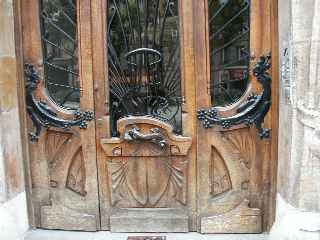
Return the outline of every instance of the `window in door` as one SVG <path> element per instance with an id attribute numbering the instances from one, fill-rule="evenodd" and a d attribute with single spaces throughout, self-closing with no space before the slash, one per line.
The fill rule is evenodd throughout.
<path id="1" fill-rule="evenodd" d="M 41 34 L 43 51 L 44 75 L 45 86 L 52 100 L 61 107 L 68 109 L 78 109 L 80 101 L 80 88 L 78 66 L 78 55 L 77 32 L 77 21 L 76 0 L 42 0 L 40 3 L 41 10 L 40 14 L 41 20 Z"/>
<path id="2" fill-rule="evenodd" d="M 233 1 L 219 0 L 212 0 L 208 2 L 208 15 L 210 55 L 210 73 L 211 79 L 210 88 L 212 100 L 212 104 L 215 106 L 225 106 L 236 102 L 244 93 L 246 91 L 249 79 L 249 68 L 250 26 L 250 4 L 249 0 L 237 0 Z"/>
<path id="3" fill-rule="evenodd" d="M 178 4 L 178 0 L 142 1 L 133 0 L 121 1 L 109 1 L 108 14 L 108 37 L 107 41 L 108 53 L 108 66 L 110 90 L 111 128 L 112 136 L 117 136 L 116 127 L 116 123 L 118 119 L 126 116 L 151 116 L 166 122 L 172 125 L 175 133 L 182 133 L 181 118 L 181 89 L 179 25 Z"/>

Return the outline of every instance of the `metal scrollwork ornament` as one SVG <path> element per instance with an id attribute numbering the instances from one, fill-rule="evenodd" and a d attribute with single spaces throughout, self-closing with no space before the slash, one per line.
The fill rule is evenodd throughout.
<path id="1" fill-rule="evenodd" d="M 54 127 L 62 129 L 67 130 L 74 126 L 77 126 L 81 129 L 86 129 L 89 121 L 92 121 L 94 117 L 94 113 L 91 111 L 84 111 L 86 112 L 76 111 L 73 115 L 73 119 L 65 119 L 59 118 L 55 112 L 52 109 L 46 102 L 37 100 L 34 96 L 33 93 L 39 85 L 40 79 L 35 70 L 34 66 L 30 64 L 25 64 L 26 91 L 26 99 L 27 111 L 33 124 L 35 128 L 35 132 L 30 132 L 28 133 L 30 141 L 37 141 L 40 135 L 43 128 Z"/>
<path id="2" fill-rule="evenodd" d="M 271 105 L 271 77 L 268 71 L 271 67 L 271 56 L 270 54 L 260 57 L 253 69 L 253 74 L 262 86 L 262 92 L 257 95 L 253 94 L 248 97 L 246 102 L 239 107 L 236 114 L 232 116 L 228 117 L 223 117 L 219 116 L 219 112 L 217 108 L 213 107 L 209 109 L 202 109 L 198 110 L 197 114 L 198 120 L 200 120 L 205 128 L 211 128 L 215 125 L 219 125 L 224 129 L 228 129 L 236 125 L 244 124 L 249 127 L 254 123 L 258 131 L 259 135 L 261 139 L 266 138 L 270 138 L 270 129 L 263 128 L 262 125 Z"/>

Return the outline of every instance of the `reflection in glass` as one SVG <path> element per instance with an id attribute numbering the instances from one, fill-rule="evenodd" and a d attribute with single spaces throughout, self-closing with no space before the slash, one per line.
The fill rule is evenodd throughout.
<path id="1" fill-rule="evenodd" d="M 215 106 L 225 106 L 235 102 L 243 95 L 247 88 L 249 77 L 248 71 L 249 73 L 250 47 L 250 25 L 250 0 L 208 0 L 209 19 L 208 17 L 209 25 L 210 61 L 210 75 L 211 79 L 210 83 L 210 87 L 212 99 L 212 104 Z"/>
<path id="2" fill-rule="evenodd" d="M 45 85 L 51 98 L 59 105 L 68 109 L 76 109 L 79 107 L 80 97 L 80 92 L 78 68 L 77 29 L 76 0 L 40 0 L 41 11 L 40 14 L 42 19 L 41 24 L 41 30 L 43 50 L 45 81 Z"/>
<path id="3" fill-rule="evenodd" d="M 151 116 L 166 122 L 172 125 L 176 133 L 181 133 L 181 88 L 180 57 L 178 4 L 178 0 L 110 0 L 108 6 L 108 37 L 107 41 L 108 53 L 108 65 L 110 92 L 110 110 L 112 135 L 117 136 L 116 123 L 118 119 L 127 116 Z"/>

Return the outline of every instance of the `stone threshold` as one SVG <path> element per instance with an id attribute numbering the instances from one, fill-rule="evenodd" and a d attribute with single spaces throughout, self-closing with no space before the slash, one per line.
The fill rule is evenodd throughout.
<path id="1" fill-rule="evenodd" d="M 39 229 L 35 230 L 31 230 L 25 235 L 24 240 L 127 240 L 128 236 L 166 236 L 166 240 L 268 240 L 268 234 L 207 234 L 205 235 L 197 233 L 158 233 L 160 234 L 152 233 L 132 233 L 128 234 L 122 233 L 113 233 L 105 231 L 97 232 L 80 232 L 68 231 L 46 230 L 42 230 Z"/>

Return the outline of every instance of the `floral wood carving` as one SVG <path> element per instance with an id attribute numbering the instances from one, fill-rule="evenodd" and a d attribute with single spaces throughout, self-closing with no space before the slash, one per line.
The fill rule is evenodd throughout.
<path id="1" fill-rule="evenodd" d="M 255 124 L 261 139 L 266 138 L 270 138 L 270 129 L 262 128 L 262 124 L 270 108 L 271 102 L 271 77 L 268 71 L 271 67 L 270 61 L 272 56 L 270 54 L 265 56 L 261 56 L 256 64 L 253 69 L 253 73 L 254 75 L 262 86 L 263 90 L 259 95 L 252 94 L 252 95 L 248 97 L 247 101 L 238 108 L 236 114 L 232 116 L 228 117 L 221 117 L 217 107 L 213 107 L 209 109 L 202 109 L 198 110 L 197 117 L 202 123 L 205 128 L 212 128 L 213 125 L 220 125 L 224 129 L 229 129 L 236 125 L 244 124 L 248 126 Z"/>
<path id="2" fill-rule="evenodd" d="M 46 135 L 46 140 L 45 145 L 46 151 L 46 155 L 48 163 L 50 176 L 50 188 L 58 188 L 62 189 L 66 188 L 82 196 L 86 196 L 86 171 L 82 145 L 81 144 L 81 140 L 78 134 L 73 131 L 66 132 L 59 130 L 53 130 L 49 129 Z"/>
<path id="3" fill-rule="evenodd" d="M 115 159 L 107 164 L 110 178 L 112 193 L 112 205 L 119 207 L 147 207 L 151 208 L 158 207 L 175 207 L 171 204 L 186 204 L 186 170 L 187 162 L 181 161 L 181 159 L 153 158 L 134 158 Z"/>
<path id="4" fill-rule="evenodd" d="M 45 102 L 37 100 L 34 96 L 33 93 L 37 88 L 40 82 L 40 78 L 37 74 L 33 65 L 29 64 L 25 64 L 26 90 L 26 97 L 27 111 L 32 121 L 35 128 L 35 132 L 29 132 L 29 137 L 30 141 L 37 141 L 43 128 L 54 127 L 67 130 L 74 126 L 79 126 L 80 129 L 87 129 L 87 122 L 93 120 L 94 114 L 90 111 L 80 112 L 82 111 L 76 111 L 73 116 L 73 119 L 65 119 L 59 118 L 52 108 Z"/>
<path id="5" fill-rule="evenodd" d="M 86 172 L 83 155 L 82 148 L 79 148 L 79 149 L 74 156 L 71 165 L 69 169 L 67 180 L 67 188 L 68 188 L 76 193 L 80 194 L 82 196 L 86 196 L 87 192 L 85 191 L 86 177 Z"/>
<path id="6" fill-rule="evenodd" d="M 211 146 L 211 160 L 210 165 L 211 165 L 210 169 L 211 181 L 211 195 L 214 197 L 218 196 L 231 190 L 232 188 L 232 184 L 229 171 L 222 157 L 215 147 Z"/>
<path id="7" fill-rule="evenodd" d="M 101 139 L 101 145 L 107 158 L 107 168 L 109 179 L 109 186 L 111 194 L 112 206 L 122 208 L 172 208 L 184 206 L 187 200 L 187 172 L 188 161 L 186 157 L 191 147 L 192 141 L 191 137 L 185 137 L 174 134 L 172 126 L 157 119 L 146 116 L 133 116 L 118 120 L 117 126 L 120 136 L 111 138 Z M 160 143 L 164 143 L 163 148 Z M 140 135 L 135 137 L 135 134 Z"/>

